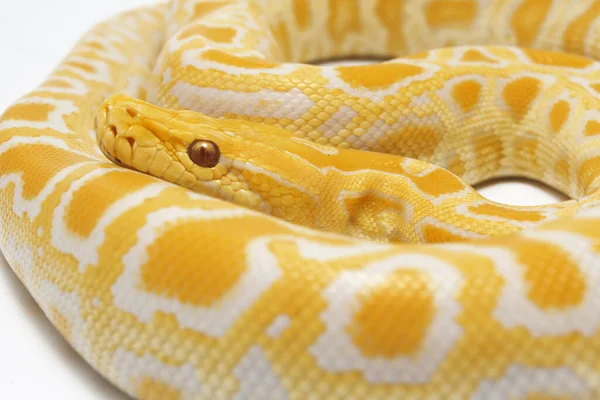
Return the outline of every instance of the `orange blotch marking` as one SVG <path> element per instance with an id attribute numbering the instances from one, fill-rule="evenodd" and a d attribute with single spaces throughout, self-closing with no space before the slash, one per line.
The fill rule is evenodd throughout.
<path id="1" fill-rule="evenodd" d="M 471 49 L 464 53 L 461 59 L 462 62 L 474 62 L 493 63 L 497 63 L 497 61 L 488 57 L 482 53 L 480 51 Z"/>
<path id="2" fill-rule="evenodd" d="M 452 90 L 452 94 L 454 98 L 464 112 L 471 112 L 478 103 L 480 99 L 481 91 L 481 85 L 476 81 L 472 80 L 468 80 L 455 84 Z"/>
<path id="3" fill-rule="evenodd" d="M 580 16 L 572 21 L 563 34 L 565 47 L 566 52 L 581 53 L 585 51 L 585 41 L 589 31 L 593 23 L 596 22 L 600 14 L 600 2 L 592 2 L 587 10 L 582 10 L 577 14 Z"/>
<path id="4" fill-rule="evenodd" d="M 421 228 L 421 233 L 423 237 L 424 243 L 436 243 L 457 242 L 471 240 L 471 238 L 467 238 L 453 233 L 447 230 L 437 226 L 429 224 L 424 224 Z"/>
<path id="5" fill-rule="evenodd" d="M 524 0 L 517 8 L 512 18 L 511 25 L 516 36 L 518 44 L 521 46 L 529 46 L 534 44 L 535 39 L 539 33 L 552 4 L 552 0 Z"/>
<path id="6" fill-rule="evenodd" d="M 88 73 L 92 74 L 96 72 L 96 68 L 94 66 L 80 62 L 72 61 L 68 61 L 64 64 L 72 66 L 78 69 L 80 69 Z"/>
<path id="7" fill-rule="evenodd" d="M 580 185 L 584 188 L 588 188 L 600 175 L 600 157 L 595 157 L 587 160 L 582 163 L 579 168 L 578 173 L 578 178 Z"/>
<path id="8" fill-rule="evenodd" d="M 524 276 L 528 289 L 528 298 L 542 310 L 563 309 L 579 305 L 583 301 L 586 290 L 586 279 L 576 263 L 572 260 L 570 256 L 560 248 L 554 245 L 525 238 L 521 238 L 514 242 L 515 250 L 518 254 L 519 260 L 526 269 Z"/>
<path id="9" fill-rule="evenodd" d="M 554 104 L 550 112 L 550 121 L 552 130 L 556 133 L 558 133 L 568 119 L 570 111 L 570 106 L 568 102 L 564 100 L 560 100 Z"/>
<path id="10" fill-rule="evenodd" d="M 217 62 L 223 64 L 236 67 L 255 69 L 274 68 L 279 64 L 255 57 L 238 57 L 222 51 L 216 50 L 210 50 L 202 54 L 203 59 Z"/>
<path id="11" fill-rule="evenodd" d="M 594 62 L 587 58 L 581 56 L 565 53 L 528 49 L 524 49 L 524 51 L 532 62 L 538 64 L 556 67 L 562 67 L 579 69 L 588 67 Z"/>
<path id="12" fill-rule="evenodd" d="M 474 214 L 479 215 L 489 216 L 503 218 L 523 222 L 535 222 L 543 220 L 544 216 L 538 212 L 526 210 L 522 210 L 491 204 L 481 204 L 483 205 L 471 206 L 469 207 L 469 211 Z"/>
<path id="13" fill-rule="evenodd" d="M 390 359 L 403 355 L 414 355 L 419 352 L 426 333 L 435 315 L 434 297 L 429 277 L 420 271 L 412 270 L 400 270 L 392 273 L 380 284 L 359 295 L 360 306 L 353 319 L 354 324 L 346 329 L 352 338 L 353 343 L 359 348 L 365 357 L 374 358 L 382 357 Z M 392 325 L 395 329 L 389 329 Z"/>
<path id="14" fill-rule="evenodd" d="M 138 93 L 136 97 L 140 100 L 145 101 L 149 98 L 148 97 L 147 89 L 140 87 Z"/>
<path id="15" fill-rule="evenodd" d="M 177 400 L 181 399 L 181 394 L 180 390 L 164 382 L 148 377 L 146 377 L 139 381 L 138 397 L 142 399 L 155 400 Z"/>
<path id="16" fill-rule="evenodd" d="M 196 19 L 196 18 L 204 16 L 218 9 L 231 4 L 231 2 L 220 1 L 218 2 L 200 2 L 195 6 L 194 13 L 192 19 Z"/>
<path id="17" fill-rule="evenodd" d="M 49 86 L 63 89 L 72 88 L 72 85 L 64 81 L 51 79 L 53 80 L 49 80 L 44 83 L 44 86 Z"/>
<path id="18" fill-rule="evenodd" d="M 87 157 L 69 152 L 49 145 L 35 144 L 28 144 L 16 147 L 4 153 L 0 158 L 1 169 L 4 174 L 17 173 L 22 173 L 23 185 L 23 197 L 28 200 L 37 196 L 54 176 L 64 169 L 76 163 L 90 161 Z"/>
<path id="19" fill-rule="evenodd" d="M 450 172 L 443 169 L 435 169 L 434 171 L 422 177 L 414 175 L 409 176 L 419 190 L 426 194 L 434 196 L 440 196 L 446 194 L 456 193 L 466 188 L 465 184 L 457 177 Z"/>
<path id="20" fill-rule="evenodd" d="M 309 26 L 311 18 L 310 12 L 311 6 L 307 0 L 293 0 L 294 15 L 296 19 L 297 26 L 301 29 L 305 29 Z"/>
<path id="21" fill-rule="evenodd" d="M 91 42 L 87 42 L 86 45 L 94 49 L 102 51 L 106 50 L 106 47 L 101 43 L 97 41 L 89 41 Z"/>
<path id="22" fill-rule="evenodd" d="M 429 3 L 425 10 L 425 15 L 428 25 L 435 28 L 451 26 L 463 26 L 474 22 L 477 15 L 477 2 L 470 0 L 434 0 Z"/>
<path id="23" fill-rule="evenodd" d="M 329 17 L 327 25 L 329 33 L 335 44 L 339 46 L 350 33 L 359 33 L 363 29 L 363 25 L 361 21 L 361 16 L 362 14 L 359 0 L 347 0 L 343 1 L 335 0 L 329 0 Z"/>
<path id="24" fill-rule="evenodd" d="M 29 104 L 16 104 L 8 108 L 4 113 L 1 120 L 26 120 L 38 122 L 43 122 L 49 120 L 49 114 L 55 110 L 54 106 L 50 104 L 33 103 Z"/>
<path id="25" fill-rule="evenodd" d="M 542 84 L 539 80 L 529 77 L 523 77 L 507 83 L 503 91 L 503 97 L 511 112 L 511 113 L 515 119 L 520 120 L 526 115 L 529 109 L 541 90 Z"/>
<path id="26" fill-rule="evenodd" d="M 355 88 L 380 89 L 384 89 L 403 79 L 417 75 L 423 72 L 422 67 L 407 64 L 389 63 L 378 64 L 359 66 L 346 66 L 336 68 L 339 74 L 339 77 L 351 86 Z"/>
<path id="27" fill-rule="evenodd" d="M 403 7 L 396 2 L 392 2 L 388 0 L 380 0 L 374 9 L 380 21 L 386 28 L 388 32 L 387 43 L 387 48 L 389 53 L 399 55 L 406 53 L 406 40 L 404 32 L 404 26 L 402 22 Z"/>
<path id="28" fill-rule="evenodd" d="M 600 134 L 600 121 L 593 120 L 589 120 L 586 124 L 584 131 L 584 135 L 587 136 L 594 136 Z"/>
<path id="29" fill-rule="evenodd" d="M 403 58 L 408 59 L 418 59 L 416 60 L 422 59 L 426 59 L 430 56 L 430 52 L 428 51 L 423 51 L 425 52 L 420 52 L 403 56 Z"/>
<path id="30" fill-rule="evenodd" d="M 450 162 L 449 163 L 448 168 L 451 172 L 460 177 L 464 176 L 464 175 L 466 171 L 466 166 L 464 160 L 461 159 L 459 155 L 456 155 L 454 159 Z"/>
<path id="31" fill-rule="evenodd" d="M 194 36 L 199 36 L 204 37 L 214 42 L 225 43 L 229 43 L 235 38 L 236 34 L 236 30 L 232 28 L 220 27 L 213 27 L 202 25 L 194 25 L 189 27 L 182 31 L 179 35 L 179 40 L 184 40 Z"/>
<path id="32" fill-rule="evenodd" d="M 117 171 L 108 173 L 88 182 L 73 194 L 73 198 L 69 206 L 69 211 L 66 215 L 66 223 L 70 230 L 83 237 L 89 236 L 101 217 L 111 205 L 121 198 L 138 190 L 145 186 L 149 183 L 146 176 L 130 172 L 120 172 Z"/>
<path id="33" fill-rule="evenodd" d="M 233 249 L 234 241 L 231 248 L 215 249 L 209 249 L 199 242 L 193 242 L 189 239 L 201 235 L 206 238 L 206 243 L 211 243 L 213 236 L 227 233 L 214 227 L 214 223 L 199 221 L 191 221 L 186 223 L 174 224 L 167 228 L 148 250 L 148 259 L 141 269 L 141 277 L 143 290 L 162 296 L 173 298 L 184 304 L 196 306 L 210 306 L 224 297 L 238 281 L 247 268 L 245 262 L 223 262 L 224 251 L 230 254 L 235 253 L 240 260 L 244 260 L 244 250 Z M 195 247 L 197 251 L 190 251 L 190 247 Z M 180 279 L 164 279 L 168 276 Z M 170 253 L 173 257 L 164 257 Z M 237 259 L 232 256 L 231 260 Z"/>
<path id="34" fill-rule="evenodd" d="M 594 90 L 599 93 L 600 93 L 600 83 L 596 83 L 588 85 Z"/>
<path id="35" fill-rule="evenodd" d="M 286 60 L 292 61 L 292 53 L 290 33 L 287 24 L 283 22 L 280 22 L 272 27 L 271 30 L 280 51 Z"/>

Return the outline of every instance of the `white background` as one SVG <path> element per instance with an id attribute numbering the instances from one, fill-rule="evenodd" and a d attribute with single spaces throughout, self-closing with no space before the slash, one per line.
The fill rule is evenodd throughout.
<path id="1" fill-rule="evenodd" d="M 127 397 L 109 384 L 84 362 L 57 333 L 3 259 L 0 256 L 0 399 L 30 399 L 43 397 L 50 399 L 122 399 Z M 119 11 L 152 2 L 148 0 L 27 0 L 15 1 L 1 0 L 0 8 L 0 113 L 13 101 L 39 84 L 68 52 L 76 40 L 96 22 Z M 542 204 L 555 201 L 559 195 L 539 185 L 535 186 L 523 181 L 512 181 L 493 184 L 480 188 L 482 193 L 493 200 L 520 205 Z"/>

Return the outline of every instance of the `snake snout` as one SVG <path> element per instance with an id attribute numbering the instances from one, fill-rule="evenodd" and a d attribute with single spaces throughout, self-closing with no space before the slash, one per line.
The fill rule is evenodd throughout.
<path id="1" fill-rule="evenodd" d="M 135 135 L 131 132 L 133 127 L 139 124 L 139 119 L 140 113 L 133 107 L 126 104 L 120 104 L 113 99 L 109 99 L 100 107 L 96 115 L 94 123 L 98 143 L 100 148 L 107 157 L 119 165 L 130 164 L 133 156 L 133 152 L 135 145 Z"/>
<path id="2" fill-rule="evenodd" d="M 161 140 L 152 128 L 151 118 L 147 115 L 152 109 L 138 101 L 122 95 L 118 95 L 110 98 L 100 107 L 96 115 L 95 126 L 98 144 L 103 153 L 114 162 L 120 165 L 136 169 L 145 172 L 149 167 L 160 144 Z"/>

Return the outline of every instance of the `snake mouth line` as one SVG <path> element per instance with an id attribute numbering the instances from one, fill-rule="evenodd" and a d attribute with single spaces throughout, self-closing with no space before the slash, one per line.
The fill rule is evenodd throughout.
<path id="1" fill-rule="evenodd" d="M 112 162 L 117 165 L 119 166 L 128 168 L 127 166 L 122 163 L 119 159 L 111 155 L 110 153 L 102 142 L 98 142 L 98 144 L 99 148 L 104 155 L 106 157 Z"/>
<path id="2" fill-rule="evenodd" d="M 96 133 L 97 141 L 99 148 L 106 157 L 115 164 L 125 168 L 134 169 L 129 165 L 133 161 L 136 138 L 128 134 L 131 127 L 137 125 L 136 120 L 140 113 L 136 110 L 129 106 L 121 107 L 115 104 L 114 98 L 110 98 L 103 103 L 97 112 L 94 122 L 94 126 Z"/>
<path id="3" fill-rule="evenodd" d="M 104 103 L 98 111 L 94 120 L 94 126 L 96 133 L 98 146 L 102 153 L 112 162 L 120 166 L 124 166 L 121 160 L 112 154 L 107 147 L 105 143 L 108 137 L 112 137 L 113 149 L 114 151 L 114 143 L 118 135 L 117 127 L 113 124 L 109 123 L 110 118 L 111 104 Z"/>

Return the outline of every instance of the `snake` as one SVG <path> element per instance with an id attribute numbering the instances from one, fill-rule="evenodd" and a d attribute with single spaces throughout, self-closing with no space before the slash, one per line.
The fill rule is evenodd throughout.
<path id="1" fill-rule="evenodd" d="M 0 117 L 0 250 L 56 329 L 93 368 L 128 395 L 143 399 L 593 399 L 600 398 L 600 62 L 600 0 L 172 0 L 124 12 L 92 27 L 42 84 L 9 106 Z M 490 201 L 472 187 L 490 179 L 515 176 L 538 180 L 566 194 L 570 200 L 538 206 L 514 206 Z M 323 61 L 348 58 L 373 58 L 369 65 L 325 65 Z"/>

